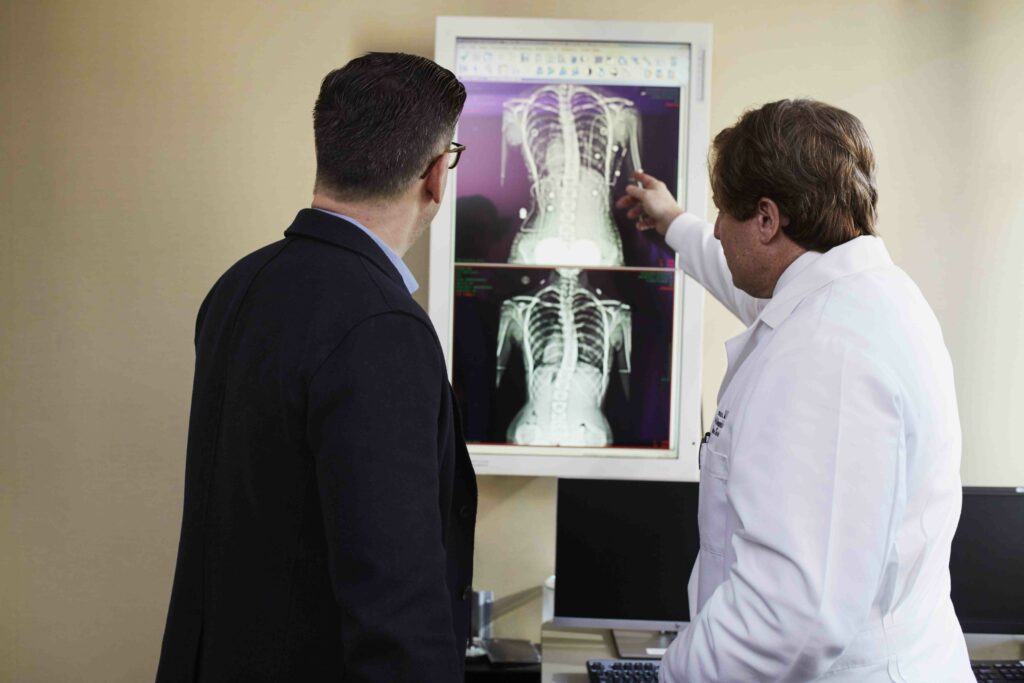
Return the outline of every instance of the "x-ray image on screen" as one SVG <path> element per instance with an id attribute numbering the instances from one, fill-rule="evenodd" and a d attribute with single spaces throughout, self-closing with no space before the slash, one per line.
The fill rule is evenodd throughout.
<path id="1" fill-rule="evenodd" d="M 464 431 L 469 442 L 531 446 L 548 446 L 664 448 L 669 440 L 674 273 L 670 271 L 636 271 L 459 266 L 455 272 L 454 349 L 453 375 L 455 391 L 464 407 Z"/>
<path id="2" fill-rule="evenodd" d="M 613 210 L 614 199 L 622 195 L 635 170 L 642 169 L 676 187 L 682 91 L 679 87 L 590 85 L 574 83 L 531 84 L 494 82 L 466 82 L 468 100 L 460 122 L 459 139 L 473 152 L 466 154 L 458 173 L 455 230 L 455 261 L 465 262 L 582 267 L 617 267 L 672 268 L 675 255 L 654 232 L 639 233 L 623 213 Z"/>
<path id="3" fill-rule="evenodd" d="M 611 429 L 601 409 L 610 376 L 615 366 L 627 393 L 629 380 L 629 348 L 632 338 L 631 308 L 621 301 L 602 298 L 585 284 L 578 269 L 561 268 L 537 293 L 511 297 L 502 304 L 498 331 L 496 381 L 499 386 L 514 348 L 519 346 L 525 366 L 527 402 L 514 418 L 508 430 L 508 440 L 515 445 L 606 446 L 612 443 Z"/>
<path id="4" fill-rule="evenodd" d="M 429 312 L 444 351 L 473 464 L 479 474 L 630 479 L 697 479 L 695 453 L 701 437 L 701 333 L 703 297 L 698 285 L 679 269 L 675 253 L 654 230 L 641 231 L 615 204 L 642 170 L 664 181 L 684 209 L 700 214 L 707 203 L 707 184 L 701 181 L 707 149 L 711 26 L 668 22 L 607 22 L 485 17 L 438 17 L 436 58 L 465 85 L 467 98 L 453 138 L 467 147 L 453 171 L 430 231 Z"/>

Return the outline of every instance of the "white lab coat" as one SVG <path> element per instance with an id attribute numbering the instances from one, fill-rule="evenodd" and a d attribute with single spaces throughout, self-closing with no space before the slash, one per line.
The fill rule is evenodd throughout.
<path id="1" fill-rule="evenodd" d="M 684 270 L 750 327 L 726 343 L 728 362 L 709 436 L 702 447 L 699 516 L 701 550 L 689 582 L 691 624 L 674 642 L 663 659 L 662 682 L 826 680 L 847 683 L 973 681 L 964 639 L 950 602 L 949 553 L 961 506 L 960 462 L 961 438 L 951 363 L 937 320 L 916 285 L 892 262 L 880 238 L 861 236 L 826 253 L 805 253 L 784 272 L 771 299 L 757 300 L 736 289 L 711 225 L 686 214 L 675 221 L 666 235 Z"/>

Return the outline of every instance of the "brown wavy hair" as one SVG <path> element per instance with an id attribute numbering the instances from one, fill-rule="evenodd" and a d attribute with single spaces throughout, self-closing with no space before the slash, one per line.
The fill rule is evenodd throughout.
<path id="1" fill-rule="evenodd" d="M 797 99 L 773 102 L 743 114 L 735 125 L 721 131 L 714 139 L 709 162 L 714 201 L 719 208 L 739 220 L 753 218 L 760 197 L 772 199 L 790 222 L 783 229 L 784 233 L 805 249 L 823 252 L 859 236 L 875 234 L 877 196 L 874 152 L 861 120 L 847 112 L 815 100 Z"/>

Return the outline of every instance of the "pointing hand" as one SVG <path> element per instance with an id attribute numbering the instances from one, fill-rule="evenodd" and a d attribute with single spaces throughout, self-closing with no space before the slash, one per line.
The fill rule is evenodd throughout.
<path id="1" fill-rule="evenodd" d="M 616 201 L 615 207 L 619 209 L 628 209 L 627 218 L 636 221 L 636 228 L 642 231 L 654 228 L 659 234 L 664 235 L 672 221 L 683 213 L 683 209 L 677 204 L 664 182 L 641 171 L 635 171 L 634 176 L 640 185 L 629 184 L 626 188 L 626 194 Z"/>

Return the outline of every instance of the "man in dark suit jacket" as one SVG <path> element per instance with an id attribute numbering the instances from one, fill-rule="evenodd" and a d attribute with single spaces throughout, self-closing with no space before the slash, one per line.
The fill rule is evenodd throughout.
<path id="1" fill-rule="evenodd" d="M 313 113 L 318 173 L 312 209 L 301 210 L 282 240 L 244 257 L 221 277 L 200 307 L 196 331 L 196 365 L 186 464 L 184 513 L 177 564 L 157 681 L 460 681 L 468 629 L 476 487 L 441 349 L 430 320 L 410 296 L 416 282 L 400 259 L 436 213 L 460 146 L 449 146 L 466 91 L 450 72 L 423 58 L 396 54 L 369 54 L 326 76 Z"/>

